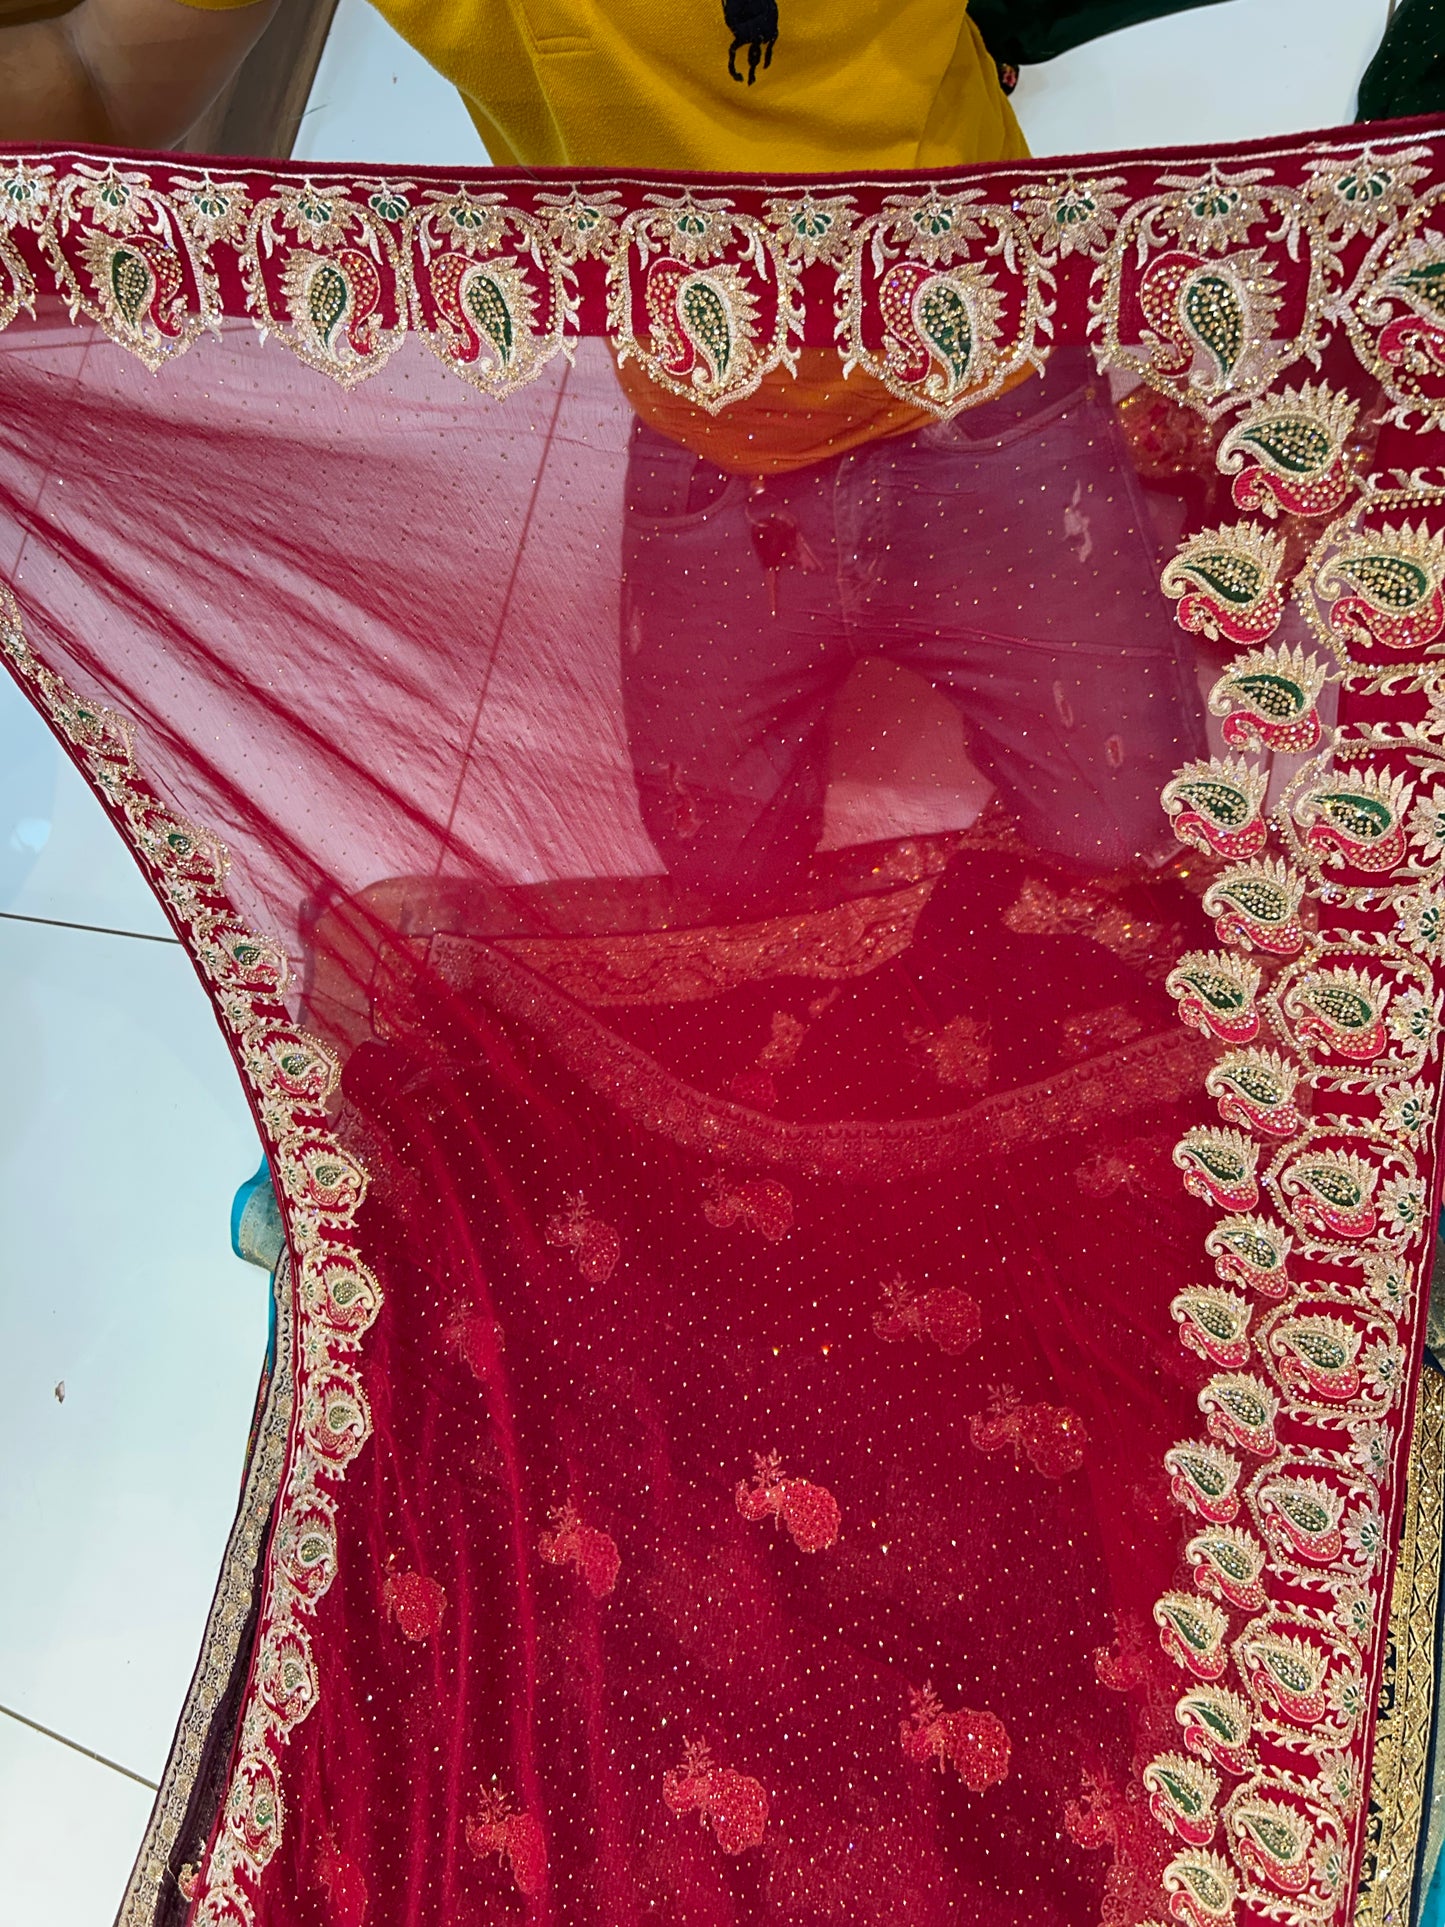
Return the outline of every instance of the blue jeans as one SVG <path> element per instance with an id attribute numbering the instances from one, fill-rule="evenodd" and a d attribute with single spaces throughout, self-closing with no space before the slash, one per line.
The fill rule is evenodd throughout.
<path id="1" fill-rule="evenodd" d="M 768 893 L 794 875 L 816 845 L 822 820 L 830 707 L 858 659 L 878 655 L 915 671 L 958 704 L 974 758 L 1039 853 L 1082 869 L 1113 871 L 1157 859 L 1169 842 L 1158 793 L 1180 763 L 1203 750 L 1202 702 L 1183 637 L 1158 586 L 1159 562 L 1147 503 L 1125 450 L 1107 388 L 1081 354 L 1058 354 L 1045 375 L 953 420 L 759 483 L 723 472 L 639 421 L 634 428 L 627 475 L 622 613 L 622 686 L 642 817 L 675 881 L 722 895 Z"/>

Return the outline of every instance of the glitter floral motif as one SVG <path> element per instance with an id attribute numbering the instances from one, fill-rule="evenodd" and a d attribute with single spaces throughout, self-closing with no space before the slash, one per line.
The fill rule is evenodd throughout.
<path id="1" fill-rule="evenodd" d="M 707 1742 L 688 1742 L 681 1767 L 669 1770 L 664 1778 L 663 1798 L 670 1812 L 679 1816 L 695 1812 L 709 1825 L 721 1850 L 729 1856 L 745 1853 L 763 1843 L 770 1805 L 766 1790 L 759 1781 L 730 1767 L 715 1765 Z"/>

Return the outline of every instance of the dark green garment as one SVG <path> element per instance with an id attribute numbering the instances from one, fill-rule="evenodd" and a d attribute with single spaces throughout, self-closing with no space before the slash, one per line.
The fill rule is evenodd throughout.
<path id="1" fill-rule="evenodd" d="M 1436 114 L 1445 109 L 1445 0 L 1402 0 L 1389 24 L 1383 40 L 1360 84 L 1358 119 L 1369 120 Z"/>
<path id="2" fill-rule="evenodd" d="M 997 61 L 1017 67 L 1046 61 L 1087 42 L 1132 25 L 1206 5 L 1219 4 L 1219 0 L 970 0 L 969 12 L 982 33 L 987 48 Z"/>

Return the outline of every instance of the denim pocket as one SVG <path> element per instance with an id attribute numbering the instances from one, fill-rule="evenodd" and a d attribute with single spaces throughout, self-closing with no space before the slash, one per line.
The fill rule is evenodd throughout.
<path id="1" fill-rule="evenodd" d="M 643 531 L 666 528 L 679 529 L 701 525 L 718 509 L 744 499 L 747 479 L 723 471 L 688 449 L 642 426 L 634 432 L 628 459 L 624 498 L 628 523 Z"/>

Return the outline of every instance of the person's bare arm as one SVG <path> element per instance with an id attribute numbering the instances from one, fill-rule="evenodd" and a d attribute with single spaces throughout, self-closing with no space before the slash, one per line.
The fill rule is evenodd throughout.
<path id="1" fill-rule="evenodd" d="M 243 60 L 281 1 L 271 0 L 224 11 L 207 11 L 181 5 L 179 0 L 84 0 L 72 11 L 55 19 L 0 29 L 0 143 L 94 143 L 162 150 L 175 144 L 202 115 Z"/>

